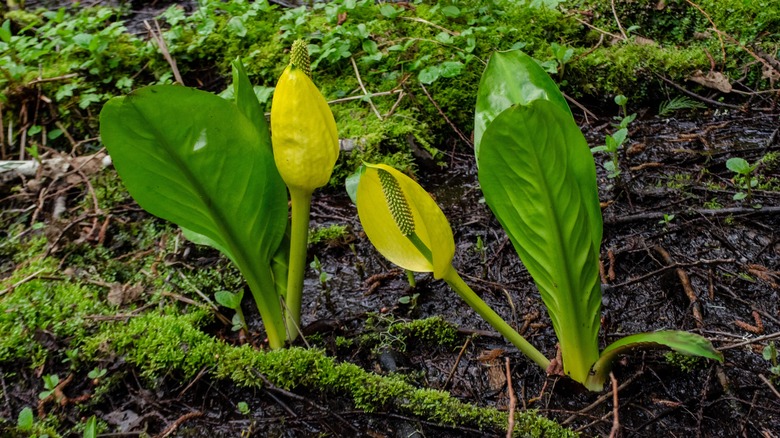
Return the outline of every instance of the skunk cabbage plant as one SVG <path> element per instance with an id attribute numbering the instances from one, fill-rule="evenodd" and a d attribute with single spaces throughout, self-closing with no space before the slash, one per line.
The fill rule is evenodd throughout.
<path id="1" fill-rule="evenodd" d="M 299 333 L 302 292 L 306 263 L 311 197 L 314 190 L 327 184 L 338 156 L 339 148 L 335 119 L 325 99 L 311 80 L 310 61 L 305 42 L 298 39 L 292 46 L 290 63 L 283 72 L 277 84 L 272 103 L 271 114 L 271 132 L 275 163 L 283 180 L 288 187 L 291 201 L 291 216 L 289 268 L 286 294 L 287 320 L 287 329 L 290 339 L 295 339 Z"/>
<path id="2" fill-rule="evenodd" d="M 277 349 L 297 336 L 298 330 L 311 192 L 329 180 L 338 152 L 335 123 L 325 100 L 311 81 L 305 44 L 296 41 L 293 60 L 280 79 L 272 107 L 274 134 L 273 141 L 260 104 L 240 62 L 233 62 L 234 103 L 204 91 L 173 85 L 158 85 L 140 89 L 127 96 L 112 99 L 104 107 L 100 116 L 101 137 L 123 182 L 138 204 L 150 213 L 179 225 L 190 240 L 217 248 L 236 264 L 247 282 L 263 321 L 270 346 Z M 287 240 L 288 214 L 285 181 L 289 185 L 293 207 L 293 225 Z"/>
<path id="3" fill-rule="evenodd" d="M 518 254 L 537 285 L 558 337 L 564 374 L 594 391 L 601 390 L 616 356 L 625 350 L 639 346 L 664 346 L 686 354 L 722 360 L 722 355 L 702 336 L 680 331 L 664 331 L 632 335 L 615 342 L 599 353 L 598 342 L 601 295 L 598 270 L 602 223 L 593 157 L 560 91 L 533 59 L 518 51 L 493 54 L 480 82 L 475 120 L 475 139 L 479 178 L 486 201 L 507 233 Z M 369 239 L 388 260 L 408 270 L 433 273 L 434 277 L 445 281 L 488 322 L 532 360 L 548 372 L 555 372 L 560 364 L 552 363 L 481 300 L 462 279 L 452 265 L 454 242 L 449 223 L 431 197 L 412 179 L 388 166 L 366 164 L 359 172 L 355 200 L 361 222 Z"/>
<path id="4" fill-rule="evenodd" d="M 617 341 L 599 353 L 598 346 L 601 294 L 598 270 L 602 225 L 594 160 L 585 139 L 574 121 L 563 96 L 552 81 L 533 59 L 518 51 L 493 54 L 481 80 L 475 117 L 482 136 L 475 135 L 479 180 L 487 203 L 507 233 L 521 260 L 533 278 L 547 309 L 559 342 L 565 374 L 592 390 L 601 390 L 617 353 L 634 347 L 651 345 L 668 347 L 685 354 L 722 360 L 722 356 L 704 337 L 682 331 L 665 331 L 632 335 Z"/>

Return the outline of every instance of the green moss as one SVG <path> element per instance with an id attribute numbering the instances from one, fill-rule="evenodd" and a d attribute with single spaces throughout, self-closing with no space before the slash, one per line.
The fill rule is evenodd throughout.
<path id="1" fill-rule="evenodd" d="M 683 372 L 688 373 L 704 367 L 708 363 L 704 359 L 698 356 L 692 356 L 686 355 L 676 352 L 667 352 L 664 357 L 667 363 L 674 366 Z"/>
<path id="2" fill-rule="evenodd" d="M 308 238 L 309 244 L 314 245 L 321 243 L 324 243 L 330 246 L 335 246 L 346 240 L 350 233 L 346 225 L 333 224 L 328 226 L 320 227 L 316 227 L 310 230 Z"/>
<path id="3" fill-rule="evenodd" d="M 9 277 L 0 282 L 0 290 L 7 291 L 0 301 L 0 333 L 4 333 L 0 340 L 0 362 L 20 360 L 30 363 L 32 367 L 42 366 L 51 356 L 57 357 L 60 353 L 55 349 L 51 349 L 51 344 L 55 343 L 65 349 L 77 349 L 85 336 L 97 327 L 97 323 L 87 317 L 113 313 L 101 297 L 102 289 L 91 285 L 83 285 L 66 278 L 47 280 L 42 278 L 50 276 L 56 277 L 60 275 L 56 261 L 52 259 L 33 258 L 25 265 L 19 268 Z"/>
<path id="4" fill-rule="evenodd" d="M 408 321 L 395 318 L 391 315 L 371 314 L 367 320 L 365 332 L 360 338 L 360 344 L 376 352 L 389 348 L 405 352 L 410 339 L 416 346 L 437 346 L 448 348 L 455 346 L 457 338 L 457 327 L 438 316 L 417 320 Z"/>
<path id="5" fill-rule="evenodd" d="M 498 429 L 506 427 L 507 414 L 491 408 L 476 407 L 459 401 L 444 391 L 417 388 L 397 376 L 385 377 L 370 373 L 351 363 L 339 363 L 324 354 L 322 350 L 294 348 L 264 352 L 258 351 L 249 346 L 232 347 L 201 332 L 196 326 L 204 322 L 205 315 L 196 312 L 190 315 L 167 315 L 154 312 L 131 320 L 129 324 L 116 326 L 86 343 L 84 348 L 102 350 L 107 354 L 111 351 L 124 355 L 129 363 L 139 367 L 142 375 L 150 379 L 172 373 L 180 373 L 184 379 L 190 378 L 202 368 L 211 368 L 216 379 L 228 379 L 241 386 L 261 387 L 266 379 L 274 385 L 286 389 L 306 388 L 336 394 L 345 394 L 352 398 L 356 408 L 370 412 L 394 408 L 435 422 L 453 425 L 459 424 Z M 516 433 L 523 436 L 575 436 L 571 432 L 533 412 L 518 412 Z"/>

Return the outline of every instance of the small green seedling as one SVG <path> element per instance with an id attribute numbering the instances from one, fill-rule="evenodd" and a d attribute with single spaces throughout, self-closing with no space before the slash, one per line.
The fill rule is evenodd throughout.
<path id="1" fill-rule="evenodd" d="M 636 112 L 628 116 L 626 107 L 627 99 L 624 95 L 619 95 L 614 98 L 616 104 L 620 107 L 619 115 L 614 118 L 619 122 L 613 125 L 617 130 L 612 134 L 606 135 L 604 145 L 591 148 L 591 153 L 602 152 L 606 152 L 610 158 L 610 161 L 605 162 L 603 166 L 607 173 L 607 177 L 611 179 L 619 177 L 621 173 L 619 159 L 619 153 L 628 138 L 628 125 L 636 119 Z"/>
<path id="2" fill-rule="evenodd" d="M 664 218 L 657 223 L 666 226 L 673 220 L 674 220 L 675 216 L 674 214 L 666 214 L 666 212 L 663 216 L 663 217 Z"/>
<path id="3" fill-rule="evenodd" d="M 563 78 L 565 65 L 570 61 L 574 53 L 574 49 L 553 42 L 550 46 L 554 56 L 558 64 L 557 67 L 558 77 Z"/>
<path id="4" fill-rule="evenodd" d="M 29 407 L 24 407 L 19 413 L 17 420 L 17 428 L 22 432 L 27 432 L 32 430 L 34 423 L 34 417 L 33 410 Z"/>
<path id="5" fill-rule="evenodd" d="M 317 273 L 322 289 L 326 291 L 330 290 L 328 282 L 332 277 L 332 275 L 322 269 L 322 266 L 319 258 L 315 255 L 312 261 L 309 266 Z"/>
<path id="6" fill-rule="evenodd" d="M 247 326 L 241 306 L 241 301 L 242 301 L 244 293 L 242 289 L 241 291 L 234 293 L 227 291 L 219 291 L 215 293 L 215 300 L 221 305 L 235 311 L 234 315 L 231 322 L 233 331 L 239 331 L 243 329 L 248 332 Z"/>
<path id="7" fill-rule="evenodd" d="M 418 293 L 413 293 L 413 294 L 400 297 L 398 300 L 399 303 L 404 305 L 408 305 L 411 311 L 417 307 L 420 294 Z"/>
<path id="8" fill-rule="evenodd" d="M 41 392 L 38 396 L 41 401 L 51 396 L 60 381 L 58 375 L 46 375 L 42 377 L 44 382 L 44 386 L 45 390 Z"/>
<path id="9" fill-rule="evenodd" d="M 763 350 L 762 355 L 765 360 L 769 361 L 770 365 L 769 371 L 773 374 L 772 380 L 780 379 L 780 366 L 778 363 L 778 352 L 774 341 L 771 341 Z"/>
<path id="10" fill-rule="evenodd" d="M 752 199 L 752 189 L 758 185 L 758 179 L 752 174 L 758 166 L 758 164 L 750 165 L 745 159 L 737 157 L 727 159 L 726 166 L 727 168 L 736 174 L 734 180 L 735 184 L 741 189 L 745 190 L 745 192 L 740 191 L 733 195 L 733 199 L 736 200 Z"/>
<path id="11" fill-rule="evenodd" d="M 88 378 L 92 379 L 95 384 L 97 384 L 101 378 L 105 376 L 107 374 L 107 370 L 102 368 L 96 367 L 88 373 Z"/>
<path id="12" fill-rule="evenodd" d="M 243 415 L 247 415 L 250 413 L 250 409 L 248 404 L 244 401 L 241 401 L 237 403 L 237 408 L 239 412 Z"/>

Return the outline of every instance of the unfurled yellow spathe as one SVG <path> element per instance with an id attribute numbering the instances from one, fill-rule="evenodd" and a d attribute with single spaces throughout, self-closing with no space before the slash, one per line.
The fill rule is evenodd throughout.
<path id="1" fill-rule="evenodd" d="M 280 77 L 273 96 L 271 112 L 271 132 L 275 163 L 283 180 L 291 190 L 311 191 L 326 184 L 329 180 L 339 152 L 338 137 L 334 117 L 326 101 L 309 76 L 308 55 L 305 43 L 299 40 L 293 44 L 291 61 Z"/>
<path id="2" fill-rule="evenodd" d="M 444 278 L 450 270 L 455 248 L 453 235 L 449 223 L 441 210 L 431 196 L 418 184 L 406 175 L 391 167 L 383 164 L 374 165 L 366 164 L 366 168 L 359 182 L 357 192 L 357 207 L 361 223 L 370 241 L 385 258 L 405 269 L 418 272 L 432 272 L 435 278 Z M 425 254 L 426 250 L 430 252 L 429 256 Z"/>

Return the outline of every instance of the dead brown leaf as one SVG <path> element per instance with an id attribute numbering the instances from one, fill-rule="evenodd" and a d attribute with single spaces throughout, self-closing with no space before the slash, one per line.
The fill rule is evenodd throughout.
<path id="1" fill-rule="evenodd" d="M 724 93 L 729 93 L 732 91 L 732 87 L 728 78 L 723 73 L 712 71 L 708 72 L 706 75 L 699 70 L 687 79 L 709 88 L 715 89 Z"/>

